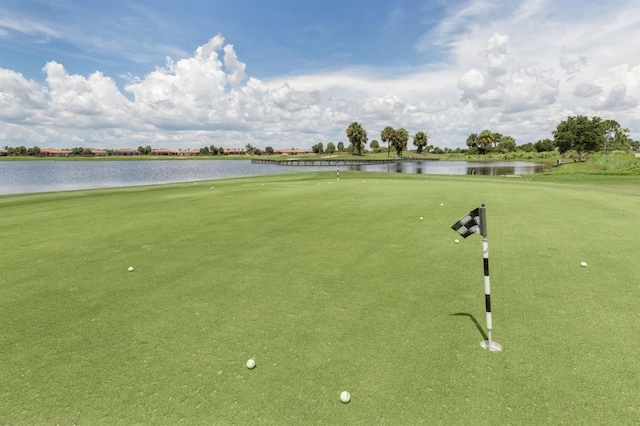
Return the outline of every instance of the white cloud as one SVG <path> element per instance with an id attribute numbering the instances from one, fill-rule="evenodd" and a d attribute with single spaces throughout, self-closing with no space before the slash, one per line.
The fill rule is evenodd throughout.
<path id="1" fill-rule="evenodd" d="M 542 67 L 539 63 L 525 61 L 508 53 L 506 46 L 509 39 L 508 36 L 496 33 L 488 39 L 484 54 L 486 65 L 484 71 L 473 68 L 462 75 L 458 81 L 458 88 L 462 91 L 461 100 L 466 101 L 471 101 L 480 108 L 496 108 L 508 113 L 538 109 L 553 104 L 559 94 L 559 87 L 558 80 L 554 78 L 552 69 Z"/>
<path id="2" fill-rule="evenodd" d="M 5 34 L 9 34 L 11 32 L 16 32 L 31 36 L 36 36 L 48 38 L 59 38 L 61 33 L 57 30 L 46 23 L 30 19 L 14 16 L 0 16 L 0 28 Z"/>
<path id="3" fill-rule="evenodd" d="M 47 104 L 45 97 L 45 93 L 38 83 L 32 80 L 27 80 L 23 75 L 13 71 L 0 68 L 0 120 L 12 123 L 28 123 L 30 119 L 46 108 Z"/>
<path id="4" fill-rule="evenodd" d="M 588 63 L 588 59 L 584 56 L 580 56 L 576 59 L 572 60 L 562 55 L 559 59 L 560 66 L 563 70 L 567 76 L 567 80 L 573 79 Z"/>
<path id="5" fill-rule="evenodd" d="M 622 111 L 634 108 L 638 105 L 638 101 L 634 98 L 627 95 L 627 87 L 623 83 L 612 88 L 610 93 L 605 96 L 598 97 L 598 102 L 593 107 L 593 109 L 607 111 Z"/>
<path id="6" fill-rule="evenodd" d="M 603 92 L 602 88 L 597 85 L 593 84 L 586 83 L 582 83 L 575 87 L 573 94 L 578 97 L 586 98 L 587 97 L 593 97 Z"/>

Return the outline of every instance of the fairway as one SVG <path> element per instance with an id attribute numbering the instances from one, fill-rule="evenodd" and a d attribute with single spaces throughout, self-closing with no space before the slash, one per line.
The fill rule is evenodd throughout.
<path id="1" fill-rule="evenodd" d="M 322 172 L 155 186 L 0 197 L 0 424 L 328 424 L 627 425 L 640 419 L 640 364 L 638 358 L 640 184 L 627 177 L 521 177 L 445 176 L 352 172 L 333 173 Z M 463 239 L 449 227 L 483 202 L 487 208 L 494 338 L 505 347 L 501 354 L 481 349 L 485 325 L 481 237 L 476 235 Z M 339 401 L 342 390 L 351 393 L 348 405 Z M 248 359 L 255 359 L 255 369 L 245 367 Z"/>

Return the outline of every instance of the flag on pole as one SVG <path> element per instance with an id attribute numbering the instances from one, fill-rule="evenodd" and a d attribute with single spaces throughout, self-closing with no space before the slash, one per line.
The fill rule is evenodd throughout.
<path id="1" fill-rule="evenodd" d="M 486 209 L 483 203 L 482 206 L 475 209 L 455 223 L 451 228 L 457 232 L 466 239 L 467 237 L 476 233 L 481 234 L 482 238 L 483 263 L 484 269 L 485 305 L 488 340 L 481 342 L 481 346 L 487 350 L 497 352 L 502 351 L 502 346 L 493 340 L 492 335 L 492 318 L 490 294 L 489 259 L 487 235 Z"/>
<path id="2" fill-rule="evenodd" d="M 453 224 L 451 228 L 460 234 L 465 239 L 471 235 L 480 232 L 480 208 L 477 208 L 472 211 Z"/>

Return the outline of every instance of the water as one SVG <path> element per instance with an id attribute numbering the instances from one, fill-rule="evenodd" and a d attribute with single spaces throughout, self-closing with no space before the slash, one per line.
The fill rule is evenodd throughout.
<path id="1" fill-rule="evenodd" d="M 184 161 L 147 160 L 143 161 L 0 161 L 0 194 L 12 194 L 117 187 L 219 179 L 239 177 L 327 170 L 335 170 L 336 166 L 307 166 L 303 167 L 254 164 L 247 160 L 219 161 Z M 468 162 L 448 161 L 432 162 L 352 166 L 340 166 L 340 170 L 354 170 L 420 174 L 480 174 L 485 175 L 530 174 L 542 171 L 546 166 L 529 162 Z"/>
<path id="2" fill-rule="evenodd" d="M 476 175 L 520 175 L 537 173 L 546 170 L 548 165 L 530 162 L 511 162 L 507 161 L 485 162 L 451 161 L 425 161 L 427 162 L 409 163 L 398 163 L 379 165 L 351 166 L 349 170 L 376 171 L 384 171 L 400 173 L 419 174 L 440 174 L 445 175 L 454 174 L 459 175 L 463 174 Z"/>

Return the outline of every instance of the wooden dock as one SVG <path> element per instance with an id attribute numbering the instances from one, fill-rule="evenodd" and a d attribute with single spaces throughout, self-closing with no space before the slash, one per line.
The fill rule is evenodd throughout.
<path id="1" fill-rule="evenodd" d="M 282 160 L 260 159 L 252 159 L 251 164 L 265 164 L 289 166 L 336 166 L 365 165 L 388 164 L 415 162 L 438 161 L 438 159 L 428 158 L 421 159 L 419 158 L 398 158 L 394 159 L 292 159 Z"/>

